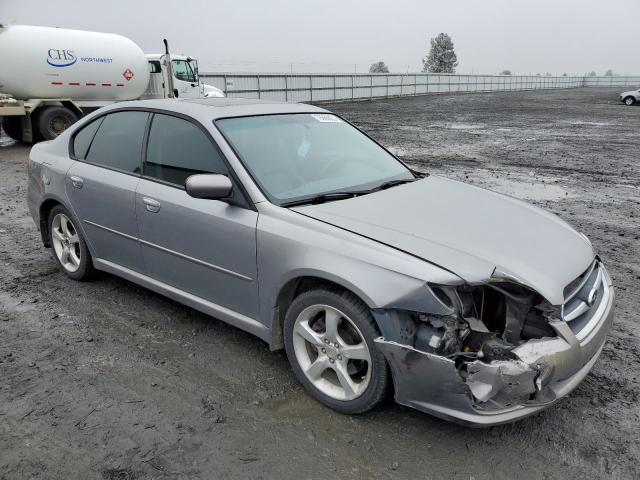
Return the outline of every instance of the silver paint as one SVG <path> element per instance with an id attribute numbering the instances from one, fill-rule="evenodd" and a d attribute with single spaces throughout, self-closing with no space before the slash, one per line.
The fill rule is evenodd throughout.
<path id="1" fill-rule="evenodd" d="M 277 304 L 280 294 L 299 279 L 312 277 L 336 283 L 360 297 L 371 309 L 382 333 L 398 332 L 398 311 L 444 314 L 445 308 L 429 285 L 477 285 L 503 278 L 528 286 L 558 307 L 565 303 L 564 288 L 594 263 L 595 253 L 589 241 L 556 216 L 509 197 L 432 175 L 413 183 L 346 200 L 287 209 L 269 203 L 213 123 L 216 118 L 259 114 L 327 112 L 314 106 L 227 99 L 127 101 L 101 109 L 78 122 L 53 141 L 34 145 L 29 159 L 28 207 L 38 227 L 48 228 L 40 210 L 54 201 L 65 206 L 76 218 L 93 257 L 95 267 L 123 277 L 259 336 L 274 347 L 281 346 L 281 313 Z M 569 393 L 587 374 L 598 357 L 613 317 L 614 298 L 610 279 L 603 268 L 597 306 L 578 335 L 565 320 L 550 323 L 558 336 L 527 341 L 514 350 L 527 371 L 545 365 L 545 376 L 535 376 L 536 401 L 487 408 L 480 400 L 498 394 L 473 395 L 484 389 L 503 391 L 502 376 L 472 374 L 472 389 L 460 374 L 453 360 L 382 338 L 375 340 L 391 366 L 397 401 L 445 418 L 478 426 L 503 423 L 537 412 L 548 403 Z M 123 108 L 145 108 L 180 113 L 202 124 L 220 148 L 245 191 L 251 208 L 191 197 L 182 189 L 70 159 L 68 146 L 71 135 L 98 114 Z M 482 381 L 490 386 L 477 388 Z"/>

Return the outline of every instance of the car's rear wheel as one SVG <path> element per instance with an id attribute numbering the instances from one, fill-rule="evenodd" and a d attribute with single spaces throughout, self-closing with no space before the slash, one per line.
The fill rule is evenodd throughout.
<path id="1" fill-rule="evenodd" d="M 54 256 L 57 262 L 62 268 L 66 275 L 75 280 L 81 281 L 89 278 L 94 271 L 91 256 L 81 232 L 77 227 L 77 223 L 73 216 L 63 207 L 59 205 L 52 209 L 49 215 L 49 230 L 50 242 Z"/>
<path id="2" fill-rule="evenodd" d="M 624 103 L 629 106 L 630 106 L 634 104 L 636 100 L 635 99 L 635 98 L 631 96 L 627 96 L 626 98 L 625 96 Z"/>
<path id="3" fill-rule="evenodd" d="M 293 301 L 287 312 L 284 331 L 286 353 L 296 376 L 314 398 L 327 406 L 342 413 L 353 414 L 362 413 L 373 408 L 384 398 L 389 383 L 389 370 L 383 355 L 375 346 L 374 339 L 380 334 L 367 306 L 351 293 L 321 288 L 303 293 Z"/>

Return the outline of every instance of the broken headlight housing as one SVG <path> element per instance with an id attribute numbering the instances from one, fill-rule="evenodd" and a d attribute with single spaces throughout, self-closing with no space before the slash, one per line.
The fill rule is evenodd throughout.
<path id="1" fill-rule="evenodd" d="M 414 348 L 450 358 L 477 358 L 485 361 L 514 359 L 513 348 L 533 338 L 552 337 L 556 335 L 555 330 L 549 325 L 550 321 L 560 317 L 560 310 L 550 304 L 541 296 L 527 287 L 509 281 L 498 281 L 479 285 L 444 286 L 438 285 L 430 285 L 431 292 L 451 313 L 443 315 L 420 313 L 414 313 L 415 330 Z"/>

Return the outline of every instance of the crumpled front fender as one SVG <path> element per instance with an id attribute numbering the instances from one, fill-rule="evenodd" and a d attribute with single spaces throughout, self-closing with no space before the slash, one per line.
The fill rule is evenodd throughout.
<path id="1" fill-rule="evenodd" d="M 610 278 L 605 272 L 605 295 L 593 316 L 594 321 L 589 332 L 574 333 L 565 321 L 550 322 L 558 336 L 530 340 L 512 349 L 515 359 L 484 362 L 478 359 L 457 361 L 443 356 L 416 349 L 412 346 L 380 337 L 375 340 L 377 346 L 385 356 L 391 368 L 397 402 L 446 419 L 472 426 L 487 426 L 510 422 L 535 413 L 571 392 L 590 371 L 600 354 L 614 316 L 614 294 Z"/>

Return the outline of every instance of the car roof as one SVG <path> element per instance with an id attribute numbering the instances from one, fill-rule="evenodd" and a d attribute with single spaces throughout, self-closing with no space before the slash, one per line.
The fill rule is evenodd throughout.
<path id="1" fill-rule="evenodd" d="M 325 109 L 312 105 L 297 103 L 288 103 L 254 99 L 222 97 L 214 97 L 210 98 L 178 99 L 155 99 L 120 102 L 111 105 L 106 109 L 135 108 L 144 108 L 159 109 L 179 113 L 206 120 L 213 120 L 221 118 L 262 115 L 296 113 L 327 113 Z"/>

